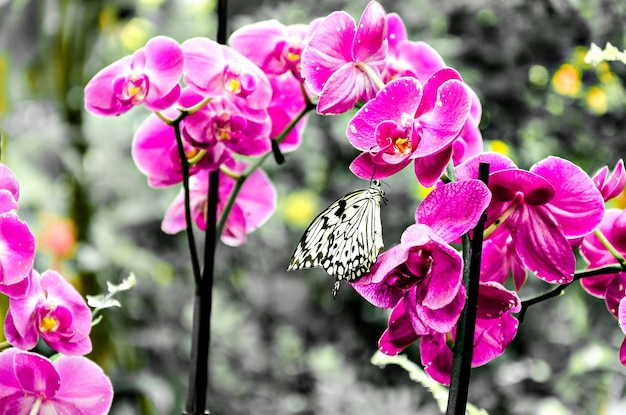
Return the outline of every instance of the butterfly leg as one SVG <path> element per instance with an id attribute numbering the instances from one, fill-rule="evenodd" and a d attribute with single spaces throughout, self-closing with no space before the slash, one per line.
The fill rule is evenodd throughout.
<path id="1" fill-rule="evenodd" d="M 334 284 L 334 286 L 332 292 L 334 298 L 336 299 L 337 294 L 340 287 L 341 281 L 340 279 L 337 279 Z"/>

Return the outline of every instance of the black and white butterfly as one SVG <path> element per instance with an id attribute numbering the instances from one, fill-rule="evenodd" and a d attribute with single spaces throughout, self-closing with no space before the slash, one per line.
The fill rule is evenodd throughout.
<path id="1" fill-rule="evenodd" d="M 336 296 L 341 280 L 354 281 L 369 271 L 384 247 L 383 243 L 380 210 L 381 201 L 384 200 L 384 192 L 380 186 L 380 182 L 374 181 L 371 187 L 354 191 L 345 195 L 333 203 L 316 217 L 305 231 L 293 254 L 289 264 L 288 270 L 294 270 L 317 267 L 324 268 L 329 275 L 337 278 L 333 290 L 333 296 Z"/>

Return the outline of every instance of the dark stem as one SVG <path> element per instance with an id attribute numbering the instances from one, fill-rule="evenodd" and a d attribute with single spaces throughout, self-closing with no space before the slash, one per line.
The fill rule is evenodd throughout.
<path id="1" fill-rule="evenodd" d="M 195 284 L 198 285 L 201 277 L 200 272 L 200 268 L 193 230 L 191 214 L 189 181 L 190 173 L 190 167 L 185 152 L 180 130 L 180 122 L 187 116 L 187 112 L 181 112 L 177 119 L 172 122 L 172 126 L 174 130 L 180 161 L 181 159 L 181 169 L 183 178 L 182 182 L 183 186 L 185 211 L 186 233 L 190 255 L 190 257 Z"/>
<path id="2" fill-rule="evenodd" d="M 619 265 L 610 265 L 604 267 L 583 271 L 576 272 L 572 281 L 558 286 L 548 292 L 533 298 L 521 302 L 521 310 L 518 316 L 519 324 L 523 323 L 524 319 L 529 307 L 549 299 L 561 295 L 565 289 L 575 281 L 588 277 L 606 274 L 617 273 L 625 271 L 623 267 Z"/>
<path id="3" fill-rule="evenodd" d="M 277 164 L 280 165 L 284 163 L 285 162 L 285 158 L 279 146 L 279 144 L 276 140 L 272 139 L 271 142 L 271 147 L 274 158 Z"/>
<path id="4" fill-rule="evenodd" d="M 484 225 L 487 218 L 486 212 L 484 212 L 473 231 L 473 238 L 471 242 L 471 251 L 468 267 L 466 246 L 468 246 L 467 235 L 463 235 L 464 259 L 464 279 L 467 289 L 467 298 L 465 306 L 457 324 L 456 339 L 453 356 L 453 362 L 448 403 L 446 414 L 464 415 L 466 411 L 470 379 L 478 298 Z M 486 163 L 479 163 L 479 179 L 487 185 L 490 165 Z"/>
<path id="5" fill-rule="evenodd" d="M 218 235 L 217 230 L 217 215 L 219 178 L 220 174 L 219 170 L 210 171 L 207 193 L 206 227 L 205 236 L 204 267 L 200 281 L 196 286 L 196 290 L 194 298 L 194 310 L 190 372 L 189 392 L 186 405 L 186 413 L 196 415 L 209 413 L 206 409 L 209 379 L 209 356 L 210 348 L 212 296 L 215 264 L 215 252 Z M 218 0 L 217 10 L 218 20 L 217 42 L 222 45 L 226 43 L 227 37 L 227 0 Z"/>

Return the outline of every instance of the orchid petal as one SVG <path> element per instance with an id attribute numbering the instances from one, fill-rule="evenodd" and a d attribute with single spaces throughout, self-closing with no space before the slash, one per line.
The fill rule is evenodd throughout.
<path id="1" fill-rule="evenodd" d="M 412 116 L 415 112 L 422 97 L 422 86 L 415 78 L 404 77 L 390 82 L 382 89 L 378 93 L 375 98 L 368 101 L 355 115 L 349 123 L 346 132 L 349 141 L 357 149 L 363 151 L 370 151 L 372 147 L 376 145 L 376 130 L 379 123 L 390 120 L 401 126 L 403 122 L 403 117 L 407 114 Z"/>
<path id="2" fill-rule="evenodd" d="M 386 63 L 387 53 L 387 17 L 382 5 L 372 0 L 366 7 L 363 12 L 352 44 L 352 55 L 355 61 L 365 62 L 372 67 L 382 71 Z"/>
<path id="3" fill-rule="evenodd" d="M 372 158 L 371 153 L 364 152 L 353 161 L 349 167 L 352 172 L 358 177 L 369 180 L 376 179 L 382 179 L 390 176 L 400 171 L 410 163 L 412 159 L 406 158 L 402 163 L 392 164 L 377 164 Z"/>
<path id="4" fill-rule="evenodd" d="M 405 298 L 406 302 L 405 307 L 412 323 L 418 322 L 424 325 L 434 332 L 442 333 L 446 333 L 452 330 L 457 323 L 466 301 L 465 289 L 463 285 L 460 285 L 456 292 L 456 296 L 449 303 L 442 307 L 436 309 L 424 306 L 425 302 L 419 303 L 419 299 L 415 306 L 408 307 L 413 304 L 417 299 L 412 294 L 417 290 L 411 290 Z"/>
<path id="5" fill-rule="evenodd" d="M 425 187 L 432 187 L 441 177 L 446 169 L 452 154 L 453 146 L 449 146 L 434 154 L 427 156 L 416 158 L 414 166 L 415 174 L 420 184 Z"/>
<path id="6" fill-rule="evenodd" d="M 474 227 L 489 204 L 491 197 L 490 191 L 485 184 L 478 180 L 465 180 L 457 182 L 452 182 L 436 188 L 426 197 L 418 207 L 415 214 L 416 222 L 427 225 L 446 242 L 452 242 Z"/>
<path id="7" fill-rule="evenodd" d="M 42 395 L 48 398 L 53 397 L 59 389 L 60 385 L 60 378 L 54 367 L 50 361 L 39 355 L 32 353 L 22 352 L 14 355 L 14 368 L 16 376 L 20 383 L 21 388 L 25 391 L 37 395 Z"/>
<path id="8" fill-rule="evenodd" d="M 485 152 L 472 157 L 461 164 L 455 167 L 455 173 L 457 177 L 457 180 L 470 179 L 477 179 L 478 177 L 479 167 L 480 163 L 488 163 L 490 166 L 490 174 L 502 170 L 518 169 L 512 160 L 501 154 L 490 152 Z"/>
<path id="9" fill-rule="evenodd" d="M 83 357 L 60 356 L 54 363 L 55 368 L 58 373 L 61 380 L 61 387 L 55 396 L 56 400 L 68 402 L 80 408 L 83 413 L 90 414 L 106 414 L 111 406 L 113 395 L 113 389 L 110 381 L 99 366 L 93 362 Z"/>
<path id="10" fill-rule="evenodd" d="M 605 295 L 605 301 L 607 308 L 611 314 L 617 318 L 619 318 L 619 306 L 623 298 L 626 297 L 626 272 L 620 272 L 614 277 L 608 285 Z"/>
<path id="11" fill-rule="evenodd" d="M 319 95 L 332 74 L 344 64 L 353 61 L 352 46 L 356 30 L 354 20 L 346 13 L 342 11 L 332 13 L 320 22 L 303 51 L 301 59 L 302 73 L 306 83 L 312 92 Z"/>
<path id="12" fill-rule="evenodd" d="M 432 378 L 436 381 L 444 385 L 449 385 L 452 368 L 452 351 L 446 342 L 445 334 L 436 334 L 422 338 L 420 345 L 420 354 L 422 363 L 426 372 Z"/>
<path id="13" fill-rule="evenodd" d="M 317 111 L 322 115 L 337 114 L 346 112 L 354 107 L 361 97 L 366 91 L 370 91 L 374 88 L 367 83 L 372 83 L 364 76 L 362 72 L 351 63 L 346 63 L 332 73 L 321 92 L 318 104 Z"/>
<path id="14" fill-rule="evenodd" d="M 550 211 L 544 206 L 531 206 L 521 203 L 505 223 L 511 234 L 516 249 L 520 257 L 526 266 L 541 279 L 548 282 L 562 284 L 572 281 L 575 268 L 575 257 L 568 242 Z"/>
<path id="15" fill-rule="evenodd" d="M 549 209 L 556 218 L 563 229 L 563 234 L 568 238 L 582 237 L 589 233 L 599 225 L 602 220 L 604 211 L 604 201 L 602 195 L 591 179 L 581 168 L 566 160 L 557 157 L 551 156 L 533 166 L 530 171 L 543 177 L 552 183 L 556 191 L 554 197 L 549 204 Z"/>

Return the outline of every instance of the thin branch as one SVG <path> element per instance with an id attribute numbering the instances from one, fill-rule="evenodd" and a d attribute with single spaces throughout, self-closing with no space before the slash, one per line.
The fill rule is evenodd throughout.
<path id="1" fill-rule="evenodd" d="M 626 268 L 620 265 L 610 265 L 608 266 L 582 271 L 577 271 L 574 276 L 571 282 L 559 285 L 550 291 L 538 296 L 521 302 L 521 310 L 518 316 L 519 324 L 523 323 L 524 319 L 529 307 L 547 300 L 558 296 L 562 294 L 564 290 L 574 282 L 581 279 L 606 274 L 618 273 L 621 272 L 626 271 Z"/>
<path id="2" fill-rule="evenodd" d="M 180 115 L 174 120 L 169 122 L 172 126 L 174 130 L 179 156 L 181 163 L 181 169 L 183 178 L 182 182 L 183 186 L 185 211 L 186 233 L 189 248 L 192 271 L 195 283 L 199 284 L 201 276 L 199 261 L 193 231 L 193 222 L 191 216 L 190 191 L 189 184 L 190 168 L 185 151 L 180 129 L 180 122 L 189 114 L 185 111 L 181 111 Z M 160 116 L 159 112 L 156 116 Z"/>
<path id="3" fill-rule="evenodd" d="M 223 231 L 227 219 L 234 205 L 237 196 L 246 180 L 255 170 L 259 168 L 272 153 L 273 152 L 269 152 L 254 160 L 240 176 L 237 180 L 221 214 L 217 227 L 217 232 L 216 237 L 220 237 Z M 272 140 L 279 144 L 284 140 L 287 135 L 306 114 L 315 108 L 315 105 L 309 102 L 301 111 L 285 128 L 278 137 Z"/>

